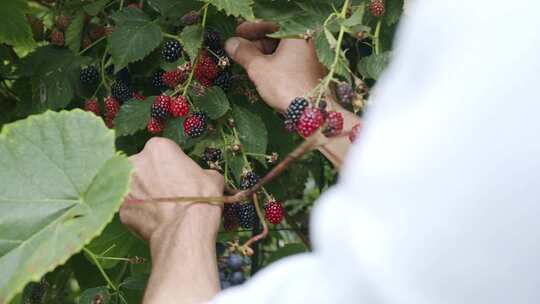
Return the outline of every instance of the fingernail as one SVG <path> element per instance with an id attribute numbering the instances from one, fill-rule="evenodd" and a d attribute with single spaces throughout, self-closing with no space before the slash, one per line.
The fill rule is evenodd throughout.
<path id="1" fill-rule="evenodd" d="M 240 43 L 240 39 L 234 37 L 229 39 L 228 39 L 225 44 L 225 49 L 229 56 L 233 57 Z"/>

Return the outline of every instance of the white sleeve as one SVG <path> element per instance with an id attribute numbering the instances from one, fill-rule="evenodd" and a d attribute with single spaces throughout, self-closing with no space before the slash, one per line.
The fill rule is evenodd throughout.
<path id="1" fill-rule="evenodd" d="M 474 304 L 540 303 L 540 136 L 540 17 L 540 2 L 533 0 L 504 1 L 500 0 L 455 0 L 449 1 L 415 0 L 403 21 L 392 66 L 378 84 L 359 144 L 351 151 L 339 184 L 323 195 L 312 215 L 314 252 L 286 259 L 268 267 L 241 287 L 224 291 L 212 303 L 224 304 L 244 302 L 263 303 L 404 303 L 419 304 L 447 303 Z"/>

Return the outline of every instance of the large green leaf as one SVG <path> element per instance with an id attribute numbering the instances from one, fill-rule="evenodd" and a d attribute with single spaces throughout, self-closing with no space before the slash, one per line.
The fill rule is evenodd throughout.
<path id="1" fill-rule="evenodd" d="M 251 153 L 264 154 L 266 151 L 268 140 L 268 133 L 265 124 L 259 116 L 244 108 L 239 106 L 234 106 L 232 114 L 239 133 L 239 138 L 245 150 L 246 151 Z"/>
<path id="2" fill-rule="evenodd" d="M 195 99 L 197 106 L 207 114 L 209 118 L 214 120 L 219 118 L 223 116 L 230 108 L 229 100 L 221 88 L 215 86 L 206 90 L 204 95 L 200 97 L 196 97 Z"/>
<path id="3" fill-rule="evenodd" d="M 253 20 L 255 19 L 252 6 L 253 6 L 254 2 L 253 0 L 200 0 L 211 4 L 219 10 L 223 10 L 226 14 L 231 15 L 237 17 L 242 17 L 248 20 Z"/>
<path id="4" fill-rule="evenodd" d="M 334 64 L 336 55 L 335 50 L 331 48 L 330 41 L 335 45 L 336 44 L 336 40 L 330 32 L 327 31 L 318 33 L 315 38 L 315 45 L 317 54 L 319 61 L 325 65 L 330 70 Z M 346 61 L 345 57 L 342 53 L 339 57 L 335 67 L 334 72 L 346 78 L 348 74 L 347 67 L 348 63 Z"/>
<path id="5" fill-rule="evenodd" d="M 114 132 L 107 129 L 102 120 L 90 113 L 79 110 L 68 112 L 47 112 L 4 126 L 0 135 L 0 266 L 2 272 L 0 279 L 0 303 L 6 303 L 30 281 L 36 281 L 47 272 L 62 264 L 102 231 L 118 209 L 127 193 L 131 166 L 126 157 L 116 153 L 114 145 Z"/>
<path id="6" fill-rule="evenodd" d="M 147 0 L 148 4 L 162 15 L 166 22 L 178 25 L 180 25 L 181 21 L 181 17 L 185 14 L 193 10 L 197 10 L 201 8 L 202 3 L 194 1 L 163 0 Z"/>
<path id="7" fill-rule="evenodd" d="M 32 32 L 25 16 L 25 14 L 28 10 L 28 0 L 0 0 L 0 43 L 5 43 L 17 46 L 28 46 L 33 44 Z"/>
<path id="8" fill-rule="evenodd" d="M 114 121 L 116 132 L 117 130 L 117 136 L 121 136 L 133 134 L 137 131 L 145 128 L 146 127 L 150 117 L 151 107 L 154 100 L 156 96 L 151 96 L 143 100 L 137 100 L 133 99 L 127 102 L 121 107 L 120 111 Z"/>
<path id="9" fill-rule="evenodd" d="M 200 25 L 194 25 L 190 26 L 186 26 L 183 30 L 180 36 L 184 49 L 187 53 L 192 61 L 196 58 L 198 52 L 201 47 L 202 43 L 203 34 L 202 29 Z"/>
<path id="10" fill-rule="evenodd" d="M 162 39 L 162 34 L 160 26 L 151 20 L 145 13 L 138 9 L 132 8 L 127 8 L 114 14 L 113 17 L 116 23 L 116 27 L 109 40 L 109 46 L 115 66 L 115 70 L 118 71 L 125 67 L 131 62 L 140 60 L 147 56 L 153 50 L 158 47 Z"/>

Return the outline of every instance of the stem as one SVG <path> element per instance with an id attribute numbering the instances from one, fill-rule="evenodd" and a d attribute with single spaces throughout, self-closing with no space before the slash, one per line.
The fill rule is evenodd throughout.
<path id="1" fill-rule="evenodd" d="M 90 45 L 79 52 L 78 55 L 81 55 L 88 50 L 106 38 L 106 36 L 104 36 L 100 38 L 91 43 Z"/>
<path id="2" fill-rule="evenodd" d="M 318 106 L 323 96 L 328 90 L 331 82 L 335 73 L 341 54 L 341 46 L 345 32 L 347 29 L 345 26 L 341 25 L 336 44 L 334 59 L 334 61 L 328 74 L 325 78 L 322 86 L 320 89 L 319 94 L 316 101 L 316 105 Z M 346 0 L 338 17 L 345 19 L 350 0 Z"/>
<path id="3" fill-rule="evenodd" d="M 197 63 L 200 56 L 200 52 L 199 52 L 192 62 L 192 69 L 190 73 L 182 94 L 185 97 L 190 86 L 193 79 L 194 74 L 196 66 Z M 201 24 L 203 34 L 204 32 L 208 8 L 208 4 L 205 4 L 203 8 L 203 16 Z M 200 38 L 203 39 L 203 37 Z"/>
<path id="4" fill-rule="evenodd" d="M 110 94 L 110 87 L 107 82 L 106 80 L 105 73 L 105 59 L 107 54 L 108 48 L 108 46 L 105 50 L 101 60 L 101 78 L 102 76 L 101 85 L 102 83 Z"/>
<path id="5" fill-rule="evenodd" d="M 107 274 L 102 267 L 97 258 L 95 254 L 91 251 L 85 247 L 84 246 L 83 251 L 90 256 L 92 260 L 95 264 L 98 269 L 107 283 L 108 283 L 109 287 L 115 291 L 118 291 L 118 289 L 114 283 L 111 280 Z"/>
<path id="6" fill-rule="evenodd" d="M 251 238 L 242 246 L 245 253 L 250 256 L 254 253 L 251 247 L 252 244 L 264 238 L 268 235 L 268 226 L 265 220 L 264 215 L 259 205 L 258 198 L 256 194 L 254 193 L 253 195 L 252 193 L 253 203 L 255 206 L 257 215 L 262 226 L 263 227 L 262 232 L 256 235 Z"/>
<path id="7" fill-rule="evenodd" d="M 163 36 L 177 40 L 178 40 L 178 37 L 175 35 L 170 34 L 166 33 L 163 33 Z"/>
<path id="8" fill-rule="evenodd" d="M 374 45 L 375 54 L 378 55 L 380 54 L 380 33 L 381 29 L 382 21 L 380 18 L 377 23 L 373 39 Z"/>

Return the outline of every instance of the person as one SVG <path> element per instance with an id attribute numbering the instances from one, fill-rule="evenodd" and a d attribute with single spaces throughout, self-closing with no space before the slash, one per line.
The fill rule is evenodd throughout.
<path id="1" fill-rule="evenodd" d="M 136 233 L 149 242 L 152 256 L 152 271 L 144 299 L 144 303 L 346 303 L 491 303 L 540 303 L 540 223 L 537 218 L 540 213 L 540 105 L 538 94 L 540 40 L 538 11 L 540 3 L 530 0 L 516 0 L 510 5 L 502 0 L 446 1 L 417 0 L 411 3 L 401 23 L 392 64 L 377 85 L 357 144 L 350 149 L 345 141 L 321 148 L 338 167 L 345 158 L 338 185 L 323 194 L 312 213 L 313 252 L 286 258 L 264 269 L 243 285 L 220 292 L 214 246 L 222 208 L 208 204 L 124 204 L 120 212 L 121 220 Z M 276 29 L 273 24 L 263 22 L 240 24 L 237 37 L 227 41 L 226 48 L 232 59 L 244 67 L 264 100 L 274 108 L 283 111 L 294 97 L 303 95 L 315 86 L 325 71 L 317 61 L 312 41 L 282 39 L 277 46 L 264 35 Z M 135 198 L 222 195 L 223 179 L 218 173 L 201 169 L 172 142 L 157 138 L 149 141 L 143 151 L 131 158 L 136 170 L 130 195 Z M 355 123 L 356 118 L 346 114 L 346 129 Z"/>

